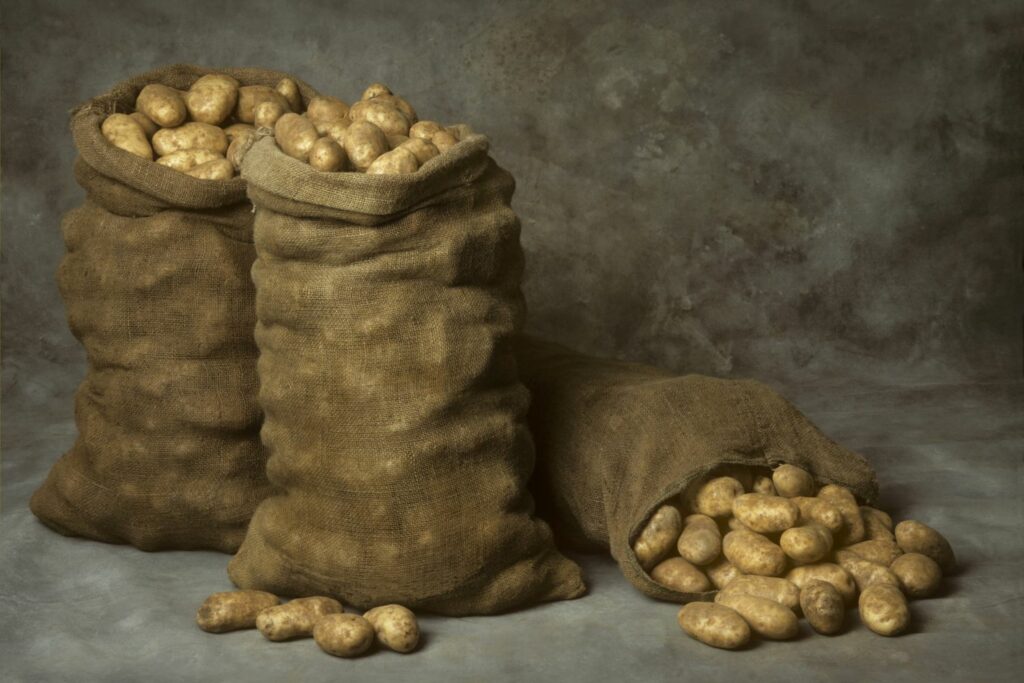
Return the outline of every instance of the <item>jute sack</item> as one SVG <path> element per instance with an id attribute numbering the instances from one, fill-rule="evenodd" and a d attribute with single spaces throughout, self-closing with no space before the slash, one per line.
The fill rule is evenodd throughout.
<path id="1" fill-rule="evenodd" d="M 874 471 L 863 458 L 828 439 L 790 403 L 764 384 L 749 380 L 726 380 L 697 375 L 677 376 L 650 366 L 591 357 L 524 334 L 516 342 L 521 377 L 533 396 L 528 418 L 537 448 L 537 469 L 533 486 L 560 541 L 582 550 L 609 549 L 629 582 L 650 597 L 679 602 L 708 596 L 680 593 L 652 581 L 639 565 L 631 546 L 656 508 L 718 470 L 737 465 L 765 469 L 785 462 L 805 468 L 820 482 L 847 486 L 866 503 L 878 495 Z"/>
<path id="2" fill-rule="evenodd" d="M 233 552 L 240 543 L 254 507 L 270 490 L 265 477 L 265 452 L 259 440 L 260 412 L 257 399 L 254 292 L 249 273 L 254 256 L 251 208 L 242 178 L 220 181 L 199 180 L 115 148 L 104 139 L 99 128 L 108 113 L 132 111 L 138 90 L 152 81 L 183 90 L 209 69 L 177 64 L 133 77 L 81 106 L 72 116 L 71 127 L 78 154 L 74 175 L 87 194 L 84 203 L 66 214 L 61 224 L 67 250 L 57 276 L 71 329 L 87 351 L 89 369 L 74 398 L 78 436 L 71 450 L 56 463 L 29 503 L 36 517 L 60 533 L 116 543 L 129 543 L 145 550 L 202 548 Z M 274 84 L 285 74 L 255 69 L 221 69 L 246 84 Z M 303 84 L 305 97 L 315 93 Z"/>
<path id="3" fill-rule="evenodd" d="M 520 224 L 509 204 L 515 183 L 488 155 L 487 138 L 464 131 L 463 141 L 413 174 L 393 176 L 319 172 L 281 153 L 272 139 L 260 140 L 245 156 L 242 168 L 255 209 L 256 340 L 259 348 L 260 401 L 265 413 L 262 437 L 270 452 L 267 477 L 282 490 L 258 506 L 243 544 L 229 565 L 229 576 L 238 586 L 290 596 L 329 595 L 362 608 L 392 602 L 449 615 L 492 614 L 544 601 L 577 597 L 585 591 L 579 568 L 555 549 L 549 527 L 535 516 L 526 485 L 534 466 L 533 446 L 526 422 L 529 394 L 518 379 L 512 341 L 524 318 Z"/>

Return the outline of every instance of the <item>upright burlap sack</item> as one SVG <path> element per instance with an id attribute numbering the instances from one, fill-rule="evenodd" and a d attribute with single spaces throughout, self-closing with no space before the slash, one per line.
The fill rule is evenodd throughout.
<path id="1" fill-rule="evenodd" d="M 609 549 L 630 583 L 651 597 L 677 602 L 708 597 L 704 594 L 680 593 L 654 582 L 641 568 L 631 547 L 655 509 L 721 467 L 739 465 L 765 469 L 785 462 L 805 468 L 820 482 L 845 485 L 864 501 L 871 502 L 878 492 L 874 471 L 863 458 L 828 439 L 790 403 L 764 384 L 749 380 L 726 380 L 697 375 L 677 376 L 650 366 L 591 357 L 524 334 L 516 342 L 521 377 L 533 396 L 528 418 L 538 450 L 534 489 L 544 504 L 559 541 L 583 550 Z"/>
<path id="2" fill-rule="evenodd" d="M 229 565 L 229 576 L 241 588 L 261 589 L 288 596 L 329 595 L 362 608 L 392 602 L 448 615 L 493 614 L 543 601 L 577 597 L 585 591 L 579 568 L 555 550 L 548 525 L 536 518 L 526 484 L 534 465 L 533 447 L 525 419 L 530 397 L 518 378 L 512 343 L 525 315 L 520 285 L 523 264 L 518 220 L 510 206 L 514 180 L 489 157 L 486 137 L 467 133 L 462 142 L 412 175 L 393 176 L 319 172 L 281 153 L 272 139 L 261 140 L 247 153 L 242 166 L 256 210 L 255 234 L 258 257 L 252 271 L 257 293 L 260 399 L 265 415 L 262 437 L 270 452 L 267 476 L 283 491 L 258 506 L 243 544 Z"/>
<path id="3" fill-rule="evenodd" d="M 270 490 L 265 477 L 265 452 L 259 440 L 260 412 L 257 399 L 254 292 L 249 273 L 254 256 L 251 208 L 242 178 L 223 181 L 199 180 L 115 148 L 104 139 L 99 128 L 108 113 L 132 111 L 139 89 L 152 81 L 184 90 L 208 69 L 179 64 L 133 77 L 78 108 L 70 125 L 78 152 L 74 175 L 87 194 L 83 204 L 64 215 L 62 227 L 67 250 L 57 275 L 71 329 L 87 351 L 89 369 L 76 394 L 75 414 L 79 435 L 71 450 L 56 463 L 29 503 L 36 517 L 60 533 L 116 543 L 129 543 L 145 550 L 203 548 L 232 552 L 239 546 L 254 507 Z M 246 84 L 274 84 L 285 74 L 255 69 L 222 69 Z M 302 83 L 305 97 L 315 93 Z"/>

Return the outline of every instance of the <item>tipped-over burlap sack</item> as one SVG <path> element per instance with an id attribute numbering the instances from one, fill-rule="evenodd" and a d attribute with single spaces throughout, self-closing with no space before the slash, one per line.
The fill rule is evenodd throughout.
<path id="1" fill-rule="evenodd" d="M 736 465 L 765 469 L 785 462 L 805 468 L 820 482 L 845 485 L 864 501 L 871 502 L 877 494 L 876 474 L 863 458 L 828 439 L 791 404 L 768 387 L 756 381 L 719 379 L 696 375 L 677 376 L 649 366 L 591 357 L 524 334 L 516 342 L 521 377 L 533 396 L 528 418 L 538 451 L 534 486 L 559 540 L 580 549 L 609 549 L 630 583 L 651 597 L 677 602 L 708 597 L 704 594 L 680 593 L 654 582 L 641 568 L 631 547 L 655 509 L 719 468 Z"/>
<path id="2" fill-rule="evenodd" d="M 136 95 L 146 83 L 156 82 L 183 89 L 211 69 L 180 65 L 160 69 L 129 79 L 77 109 L 70 124 L 79 154 L 74 173 L 87 194 L 83 204 L 64 215 L 62 226 L 67 251 L 57 274 L 71 329 L 87 351 L 88 371 L 76 394 L 75 413 L 79 435 L 72 449 L 56 463 L 30 503 L 37 518 L 61 533 L 117 543 L 129 543 L 145 550 L 203 548 L 234 552 L 256 505 L 270 490 L 265 478 L 265 453 L 259 440 L 260 412 L 257 399 L 254 293 L 249 272 L 255 254 L 252 242 L 252 215 L 242 178 L 206 182 L 113 148 L 102 135 L 99 127 L 108 113 L 133 111 Z M 253 69 L 222 69 L 246 84 L 274 84 L 285 74 Z M 306 98 L 315 93 L 302 83 Z"/>
<path id="3" fill-rule="evenodd" d="M 523 322 L 521 227 L 509 204 L 514 188 L 513 178 L 489 157 L 486 137 L 466 133 L 463 141 L 410 176 L 320 173 L 280 152 L 272 139 L 260 140 L 246 155 L 242 167 L 256 211 L 254 280 L 256 287 L 260 398 L 265 415 L 262 437 L 270 452 L 267 476 L 283 490 L 258 506 L 244 542 L 228 568 L 236 585 L 290 596 L 329 595 L 363 608 L 392 602 L 448 615 L 491 614 L 544 601 L 577 597 L 585 591 L 579 568 L 554 548 L 549 527 L 535 516 L 526 484 L 533 467 L 533 447 L 525 419 L 530 396 L 518 377 L 511 341 Z"/>

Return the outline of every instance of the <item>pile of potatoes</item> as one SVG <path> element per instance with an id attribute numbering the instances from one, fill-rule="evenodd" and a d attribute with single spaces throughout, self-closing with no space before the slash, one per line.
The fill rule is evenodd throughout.
<path id="1" fill-rule="evenodd" d="M 202 180 L 232 179 L 240 168 L 241 158 L 259 128 L 269 130 L 283 152 L 324 172 L 354 171 L 375 174 L 413 173 L 425 162 L 459 143 L 459 127 L 443 127 L 434 121 L 420 121 L 409 103 L 378 82 L 367 87 L 360 101 L 350 106 L 337 98 L 323 96 L 312 97 L 303 112 L 303 100 L 295 80 L 283 77 L 274 87 L 259 85 L 242 86 L 231 76 L 216 73 L 200 76 L 186 92 L 157 83 L 146 85 L 138 95 L 134 113 L 112 113 L 102 123 L 101 132 L 113 146 Z"/>
<path id="2" fill-rule="evenodd" d="M 839 633 L 845 624 L 847 607 L 857 604 L 863 625 L 879 635 L 894 636 L 905 632 L 911 623 L 908 599 L 928 598 L 938 591 L 944 574 L 955 568 L 955 556 L 946 538 L 920 521 L 907 520 L 895 525 L 887 512 L 858 504 L 850 490 L 833 484 L 818 487 L 807 470 L 783 464 L 768 475 L 737 467 L 710 479 L 657 509 L 632 545 L 638 562 L 655 582 L 681 592 L 718 591 L 713 601 L 684 604 L 678 615 L 679 625 L 688 635 L 708 645 L 729 649 L 742 648 L 754 635 L 773 640 L 791 639 L 799 633 L 798 618 L 801 613 L 816 632 L 827 635 Z"/>
<path id="3" fill-rule="evenodd" d="M 243 629 L 258 629 L 267 640 L 279 642 L 312 636 L 322 650 L 334 656 L 350 658 L 365 654 L 374 643 L 399 653 L 409 653 L 416 649 L 420 638 L 418 623 L 412 611 L 400 605 L 392 604 L 376 607 L 361 615 L 345 613 L 340 602 L 328 597 L 308 597 L 294 599 L 282 604 L 278 597 L 268 592 L 252 590 L 218 592 L 209 596 L 197 612 L 196 622 L 202 630 L 212 633 L 221 633 Z"/>

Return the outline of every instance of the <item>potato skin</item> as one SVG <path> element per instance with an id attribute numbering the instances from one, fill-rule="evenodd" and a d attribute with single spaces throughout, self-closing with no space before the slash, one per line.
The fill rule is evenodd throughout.
<path id="1" fill-rule="evenodd" d="M 449 132 L 445 131 L 440 131 L 431 136 L 431 142 L 439 151 L 442 154 L 459 142 L 457 138 Z"/>
<path id="2" fill-rule="evenodd" d="M 360 170 L 366 170 L 376 158 L 388 151 L 385 135 L 378 127 L 371 123 L 364 121 L 359 121 L 351 124 L 345 134 L 344 147 L 348 157 L 354 167 Z"/>
<path id="3" fill-rule="evenodd" d="M 780 604 L 796 612 L 800 606 L 800 589 L 793 583 L 783 578 L 747 575 L 737 577 L 718 593 L 739 593 L 767 599 Z"/>
<path id="4" fill-rule="evenodd" d="M 710 646 L 725 649 L 738 649 L 749 643 L 751 635 L 750 627 L 741 615 L 734 610 L 719 604 L 704 602 L 691 602 L 680 609 L 677 619 L 682 630 L 695 639 Z"/>
<path id="5" fill-rule="evenodd" d="M 324 172 L 334 172 L 344 170 L 348 160 L 342 147 L 330 137 L 322 137 L 315 142 L 309 154 L 309 163 L 314 169 Z"/>
<path id="6" fill-rule="evenodd" d="M 235 123 L 223 129 L 224 132 L 229 141 L 229 143 L 234 141 L 239 136 L 252 134 L 256 132 L 255 126 L 251 124 L 239 123 Z"/>
<path id="7" fill-rule="evenodd" d="M 349 111 L 349 117 L 353 122 L 368 121 L 379 127 L 387 135 L 408 135 L 410 125 L 408 120 L 397 108 L 387 103 L 375 99 L 356 103 Z"/>
<path id="8" fill-rule="evenodd" d="M 366 174 L 404 174 L 413 173 L 417 170 L 419 166 L 415 156 L 409 150 L 401 149 L 396 149 L 384 153 L 377 157 L 366 170 Z"/>
<path id="9" fill-rule="evenodd" d="M 302 110 L 302 99 L 300 90 L 296 82 L 292 79 L 288 77 L 282 77 L 275 86 L 274 90 L 284 97 L 288 104 L 290 111 L 299 114 Z"/>
<path id="10" fill-rule="evenodd" d="M 232 77 L 225 74 L 207 74 L 196 80 L 186 94 L 184 99 L 189 114 L 194 121 L 214 125 L 219 125 L 231 115 L 237 103 L 238 96 L 239 82 Z"/>
<path id="11" fill-rule="evenodd" d="M 125 114 L 112 114 L 105 119 L 101 126 L 101 133 L 115 147 L 147 160 L 152 160 L 154 152 L 145 132 L 139 123 L 130 116 Z"/>
<path id="12" fill-rule="evenodd" d="M 254 109 L 254 126 L 257 128 L 273 128 L 279 118 L 289 111 L 288 109 L 279 102 L 275 100 L 266 100 L 257 104 Z"/>
<path id="13" fill-rule="evenodd" d="M 745 576 L 738 568 L 723 557 L 717 561 L 703 569 L 716 589 L 720 590 L 725 588 L 735 580 L 740 577 Z"/>
<path id="14" fill-rule="evenodd" d="M 306 116 L 315 123 L 332 121 L 348 117 L 351 108 L 343 101 L 334 97 L 324 96 L 316 96 L 311 99 L 307 105 Z"/>
<path id="15" fill-rule="evenodd" d="M 258 104 L 264 101 L 276 101 L 284 107 L 290 109 L 286 98 L 269 86 L 259 85 L 240 86 L 238 90 L 237 103 L 235 109 L 235 115 L 238 120 L 243 123 L 253 124 L 255 120 L 255 109 Z"/>
<path id="16" fill-rule="evenodd" d="M 712 584 L 705 574 L 691 563 L 680 557 L 672 557 L 657 564 L 650 572 L 651 578 L 662 586 L 684 593 L 702 593 L 712 590 Z"/>
<path id="17" fill-rule="evenodd" d="M 339 144 L 340 146 L 344 147 L 347 130 L 351 126 L 351 121 L 345 118 L 329 121 L 313 122 L 319 135 L 329 137 Z"/>
<path id="18" fill-rule="evenodd" d="M 787 640 L 796 636 L 799 630 L 797 617 L 792 610 L 772 600 L 738 592 L 722 591 L 716 597 L 715 602 L 733 609 L 740 614 L 754 632 L 763 637 L 775 640 Z"/>
<path id="19" fill-rule="evenodd" d="M 734 498 L 744 494 L 743 486 L 739 481 L 732 477 L 725 476 L 712 478 L 699 487 L 694 497 L 693 506 L 695 511 L 710 517 L 726 517 L 732 514 Z M 443 154 L 441 147 L 435 144 Z"/>
<path id="20" fill-rule="evenodd" d="M 324 615 L 343 612 L 342 605 L 338 601 L 328 597 L 317 596 L 294 599 L 285 604 L 272 606 L 261 611 L 256 617 L 256 627 L 266 639 L 277 642 L 295 638 L 312 636 L 316 621 Z"/>
<path id="21" fill-rule="evenodd" d="M 706 565 L 716 560 L 721 554 L 721 533 L 716 522 L 710 517 L 698 513 L 687 516 L 684 522 L 683 530 L 677 541 L 676 546 L 680 556 L 695 565 Z"/>
<path id="22" fill-rule="evenodd" d="M 209 150 L 201 149 L 187 149 L 175 152 L 157 159 L 157 163 L 181 172 L 186 172 L 195 167 L 215 160 L 221 158 L 220 155 Z"/>
<path id="23" fill-rule="evenodd" d="M 380 95 L 372 99 L 375 101 L 387 104 L 393 107 L 403 114 L 410 125 L 415 123 L 419 120 L 417 114 L 411 105 L 404 99 L 396 95 Z"/>
<path id="24" fill-rule="evenodd" d="M 872 540 L 883 540 L 895 542 L 895 536 L 893 532 L 893 522 L 891 516 L 885 512 L 869 506 L 860 506 L 861 515 L 865 525 L 865 531 L 867 539 Z"/>
<path id="25" fill-rule="evenodd" d="M 378 82 L 373 82 L 364 91 L 361 97 L 361 100 L 368 100 L 381 95 L 391 95 L 392 91 L 385 85 Z"/>
<path id="26" fill-rule="evenodd" d="M 158 125 L 141 112 L 136 111 L 128 115 L 131 118 L 142 128 L 147 138 L 151 138 L 160 128 Z"/>
<path id="27" fill-rule="evenodd" d="M 816 632 L 825 635 L 834 635 L 842 629 L 845 621 L 845 604 L 842 596 L 831 583 L 819 580 L 809 580 L 799 592 L 799 605 L 807 621 Z"/>
<path id="28" fill-rule="evenodd" d="M 845 487 L 830 484 L 822 487 L 818 493 L 818 497 L 825 500 L 835 506 L 843 517 L 845 525 L 845 530 L 837 540 L 844 544 L 851 544 L 859 542 L 865 539 L 865 527 L 858 504 L 852 493 Z"/>
<path id="29" fill-rule="evenodd" d="M 195 122 L 189 122 L 179 127 L 170 129 L 163 129 L 154 134 L 152 141 L 154 151 L 161 157 L 181 150 L 192 149 L 204 149 L 222 155 L 226 152 L 228 145 L 227 137 L 222 128 L 208 124 Z"/>
<path id="30" fill-rule="evenodd" d="M 845 521 L 842 515 L 836 507 L 824 499 L 808 497 L 795 497 L 790 499 L 800 508 L 801 519 L 806 522 L 815 522 L 826 528 L 834 535 L 838 534 L 845 529 Z"/>
<path id="31" fill-rule="evenodd" d="M 760 533 L 772 533 L 781 532 L 791 528 L 798 523 L 800 515 L 798 506 L 785 498 L 755 493 L 747 493 L 734 497 L 732 507 L 733 515 L 745 526 L 753 531 Z"/>
<path id="32" fill-rule="evenodd" d="M 227 160 L 231 163 L 233 168 L 237 171 L 240 171 L 243 157 L 243 152 L 249 148 L 251 139 L 255 136 L 255 128 L 251 131 L 238 133 L 232 140 L 225 155 Z"/>
<path id="33" fill-rule="evenodd" d="M 225 180 L 234 177 L 234 166 L 225 158 L 221 157 L 192 167 L 184 172 L 188 175 L 199 179 L 208 180 Z"/>
<path id="34" fill-rule="evenodd" d="M 427 120 L 415 122 L 410 128 L 409 137 L 417 139 L 421 139 L 429 143 L 433 135 L 443 129 L 438 122 Z"/>
<path id="35" fill-rule="evenodd" d="M 682 518 L 678 509 L 673 505 L 661 505 L 654 513 L 642 529 L 632 546 L 639 565 L 648 571 L 667 555 L 675 545 L 682 531 Z"/>
<path id="36" fill-rule="evenodd" d="M 887 567 L 898 557 L 904 553 L 896 543 L 884 540 L 868 540 L 847 546 L 844 550 L 855 554 L 864 559 Z"/>
<path id="37" fill-rule="evenodd" d="M 378 641 L 384 646 L 396 652 L 403 653 L 413 652 L 421 639 L 417 620 L 413 612 L 403 606 L 396 604 L 391 604 L 373 608 L 362 615 L 373 627 Z"/>
<path id="38" fill-rule="evenodd" d="M 918 553 L 906 553 L 896 558 L 889 567 L 890 571 L 897 577 L 900 587 L 909 598 L 914 599 L 926 598 L 935 594 L 941 585 L 942 573 L 940 566 L 931 557 Z"/>
<path id="39" fill-rule="evenodd" d="M 822 562 L 813 564 L 794 567 L 785 577 L 802 589 L 810 580 L 821 580 L 833 585 L 842 596 L 846 604 L 850 605 L 856 601 L 857 589 L 854 579 L 845 569 L 834 563 Z"/>
<path id="40" fill-rule="evenodd" d="M 907 602 L 899 588 L 886 584 L 876 584 L 869 587 L 861 593 L 858 603 L 861 620 L 868 628 L 879 635 L 888 636 L 894 636 L 899 635 L 906 631 L 910 622 L 910 614 Z"/>
<path id="41" fill-rule="evenodd" d="M 767 476 L 757 475 L 752 484 L 752 491 L 754 492 L 772 496 L 779 495 L 771 478 Z"/>
<path id="42" fill-rule="evenodd" d="M 899 588 L 900 584 L 896 576 L 885 566 L 865 560 L 849 551 L 844 549 L 836 552 L 836 562 L 852 576 L 857 586 L 858 590 L 863 591 L 870 586 L 878 584 L 886 584 Z"/>
<path id="43" fill-rule="evenodd" d="M 917 553 L 925 555 L 934 560 L 945 573 L 955 568 L 956 563 L 953 551 L 948 541 L 938 532 L 927 525 L 915 520 L 906 520 L 897 524 L 894 531 L 897 544 L 905 553 Z"/>
<path id="44" fill-rule="evenodd" d="M 763 536 L 754 532 L 742 530 L 734 530 L 726 534 L 723 540 L 723 552 L 726 558 L 741 571 L 746 574 L 752 574 L 764 576 L 778 576 L 785 572 L 787 562 L 785 554 L 780 547 Z"/>
<path id="45" fill-rule="evenodd" d="M 170 128 L 176 127 L 185 122 L 188 114 L 185 103 L 177 90 L 161 84 L 152 83 L 145 86 L 140 92 L 136 101 L 136 109 L 141 112 L 161 127 Z"/>
<path id="46" fill-rule="evenodd" d="M 790 498 L 801 496 L 813 496 L 816 489 L 813 478 L 805 469 L 788 464 L 782 464 L 772 472 L 772 481 L 779 496 Z"/>
<path id="47" fill-rule="evenodd" d="M 422 165 L 439 154 L 438 150 L 431 143 L 415 138 L 410 138 L 398 146 L 409 151 L 416 157 L 419 164 Z"/>
<path id="48" fill-rule="evenodd" d="M 375 636 L 374 628 L 365 618 L 353 614 L 338 613 L 322 616 L 315 624 L 313 632 L 314 640 L 321 649 L 329 654 L 340 657 L 355 657 L 365 652 L 373 643 Z"/>
<path id="49" fill-rule="evenodd" d="M 197 612 L 196 617 L 197 625 L 206 632 L 219 633 L 242 629 L 255 628 L 257 616 L 263 609 L 279 604 L 280 600 L 274 595 L 263 591 L 247 590 L 214 593 L 209 596 Z"/>
<path id="50" fill-rule="evenodd" d="M 815 523 L 811 523 L 803 526 L 791 528 L 783 532 L 779 540 L 779 544 L 788 557 L 798 564 L 809 564 L 821 561 L 831 552 L 833 545 L 833 536 L 825 527 Z"/>
<path id="51" fill-rule="evenodd" d="M 294 113 L 286 113 L 278 119 L 274 127 L 275 139 L 280 147 L 287 155 L 304 162 L 308 162 L 310 152 L 319 137 L 312 122 L 304 117 Z"/>

